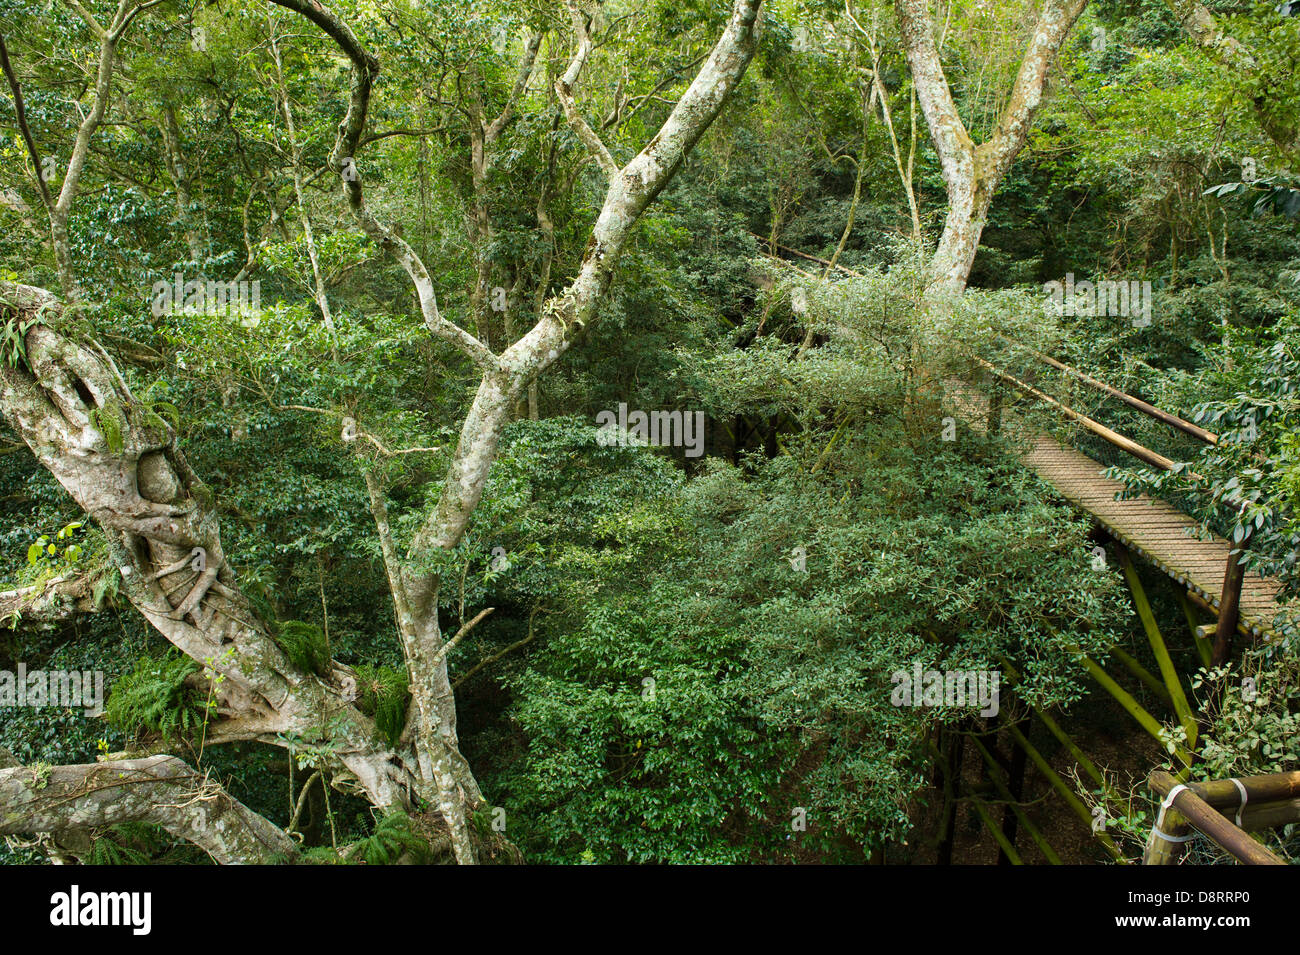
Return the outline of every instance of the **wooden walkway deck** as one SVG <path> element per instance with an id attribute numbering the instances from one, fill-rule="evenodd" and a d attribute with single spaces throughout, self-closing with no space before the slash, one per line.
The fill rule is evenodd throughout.
<path id="1" fill-rule="evenodd" d="M 1145 496 L 1117 501 L 1123 483 L 1103 477 L 1104 467 L 1092 459 L 1046 435 L 1039 434 L 1024 458 L 1025 463 L 1069 501 L 1093 515 L 1108 533 L 1217 609 L 1220 600 L 1231 544 L 1219 537 L 1206 540 L 1195 537 L 1196 521 L 1168 504 Z M 1275 623 L 1279 610 L 1277 598 L 1281 583 L 1252 573 L 1245 576 L 1240 601 L 1240 621 L 1255 637 L 1276 637 Z"/>

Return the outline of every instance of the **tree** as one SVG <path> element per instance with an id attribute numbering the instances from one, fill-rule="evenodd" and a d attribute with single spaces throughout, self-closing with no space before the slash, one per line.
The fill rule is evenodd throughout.
<path id="1" fill-rule="evenodd" d="M 0 287 L 6 319 L 21 328 L 21 359 L 5 368 L 0 405 L 38 459 L 109 535 L 129 600 L 170 642 L 223 678 L 215 701 L 219 718 L 207 741 L 308 739 L 326 750 L 338 785 L 346 774 L 376 807 L 405 806 L 410 792 L 418 803 L 437 806 L 458 862 L 477 861 L 468 815 L 484 805 L 480 789 L 458 746 L 454 697 L 447 673 L 447 654 L 488 611 L 484 611 L 449 638 L 439 628 L 437 554 L 459 543 L 482 496 L 504 427 L 523 391 L 574 345 L 586 327 L 594 323 L 632 229 L 730 98 L 753 56 L 759 0 L 735 0 L 724 32 L 657 134 L 622 168 L 574 106 L 573 95 L 591 49 L 588 12 L 570 2 L 575 51 L 555 86 L 571 126 L 607 176 L 608 187 L 577 274 L 565 289 L 548 299 L 534 328 L 499 353 L 441 314 L 429 269 L 409 243 L 371 212 L 363 197 L 360 161 L 378 64 L 341 17 L 312 0 L 274 0 L 317 25 L 340 49 L 351 63 L 351 93 L 328 163 L 340 179 L 348 207 L 361 228 L 402 266 L 414 287 L 426 329 L 459 351 L 482 374 L 440 494 L 404 555 L 398 552 L 380 479 L 367 471 L 366 480 L 405 655 L 412 703 L 406 733 L 395 748 L 385 743 L 351 697 L 356 675 L 332 661 L 313 671 L 290 660 L 238 582 L 224 555 L 210 491 L 189 467 L 172 426 L 137 400 L 103 347 L 78 337 L 75 319 L 48 291 L 8 283 Z M 50 818 L 23 810 L 28 825 L 50 826 Z"/>
<path id="2" fill-rule="evenodd" d="M 932 265 L 938 290 L 955 296 L 964 290 L 995 193 L 1026 142 L 1057 53 L 1085 7 L 1088 0 L 1047 0 L 1033 29 L 1007 102 L 988 140 L 976 144 L 962 120 L 945 75 L 930 20 L 929 0 L 895 0 L 895 10 L 916 91 L 941 167 L 948 198 L 948 212 Z"/>

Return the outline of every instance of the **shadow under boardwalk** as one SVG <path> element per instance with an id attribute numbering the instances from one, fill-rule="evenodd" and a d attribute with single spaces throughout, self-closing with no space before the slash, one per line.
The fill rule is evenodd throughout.
<path id="1" fill-rule="evenodd" d="M 1023 461 L 1068 500 L 1094 516 L 1116 540 L 1142 555 L 1162 571 L 1218 608 L 1231 546 L 1224 538 L 1199 539 L 1196 535 L 1196 521 L 1166 503 L 1144 495 L 1124 501 L 1115 498 L 1125 488 L 1121 482 L 1103 477 L 1104 467 L 1081 452 L 1065 446 L 1049 436 L 1039 434 Z M 1240 621 L 1257 637 L 1271 638 L 1278 635 L 1274 629 L 1279 607 L 1276 597 L 1282 586 L 1278 581 L 1248 572 L 1243 583 L 1240 601 Z"/>

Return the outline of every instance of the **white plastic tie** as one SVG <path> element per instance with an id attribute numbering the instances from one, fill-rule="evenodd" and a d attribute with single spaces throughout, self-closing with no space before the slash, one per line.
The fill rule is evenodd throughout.
<path id="1" fill-rule="evenodd" d="M 1240 828 L 1242 825 L 1242 814 L 1248 800 L 1248 794 L 1246 789 L 1239 779 L 1233 777 L 1230 781 L 1235 785 L 1240 794 L 1240 803 L 1235 818 L 1235 824 Z"/>
<path id="2" fill-rule="evenodd" d="M 1186 784 L 1179 784 L 1172 788 L 1161 804 L 1157 820 L 1153 830 L 1153 834 L 1166 841 L 1173 843 L 1182 843 L 1187 842 L 1194 838 L 1194 832 L 1183 836 L 1172 836 L 1162 831 L 1166 812 L 1170 807 L 1178 794 L 1185 790 L 1190 790 Z"/>

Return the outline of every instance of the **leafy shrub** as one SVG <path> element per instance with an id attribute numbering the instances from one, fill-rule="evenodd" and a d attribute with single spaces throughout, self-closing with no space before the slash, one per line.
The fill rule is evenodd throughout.
<path id="1" fill-rule="evenodd" d="M 331 652 L 328 640 L 320 626 L 301 621 L 290 620 L 281 622 L 275 635 L 276 641 L 294 665 L 304 670 L 323 676 L 328 673 L 331 661 Z"/>
<path id="2" fill-rule="evenodd" d="M 408 675 L 404 669 L 362 664 L 356 667 L 358 683 L 358 706 L 367 715 L 372 717 L 380 734 L 392 745 L 396 745 L 404 727 L 409 698 L 408 691 Z"/>
<path id="3" fill-rule="evenodd" d="M 168 739 L 174 734 L 185 736 L 194 732 L 203 724 L 205 717 L 205 699 L 185 681 L 200 668 L 195 662 L 177 651 L 170 650 L 159 657 L 141 657 L 132 672 L 123 675 L 114 684 L 105 709 L 105 716 L 111 724 L 125 732 L 153 731 Z"/>

